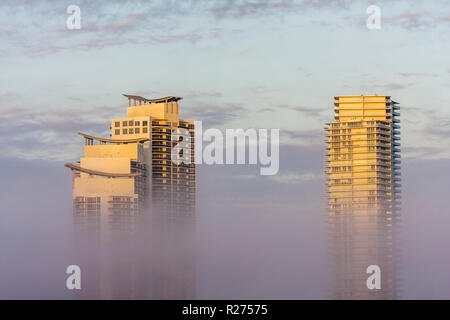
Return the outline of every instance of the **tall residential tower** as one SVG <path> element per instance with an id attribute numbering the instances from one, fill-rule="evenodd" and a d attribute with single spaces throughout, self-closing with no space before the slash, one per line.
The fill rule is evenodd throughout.
<path id="1" fill-rule="evenodd" d="M 84 137 L 84 156 L 75 164 L 65 164 L 72 170 L 73 192 L 73 211 L 77 225 L 78 243 L 85 261 L 82 267 L 85 276 L 84 287 L 79 297 L 84 298 L 193 299 L 195 292 L 195 259 L 194 240 L 196 193 L 196 170 L 194 162 L 194 120 L 181 120 L 179 116 L 179 101 L 183 98 L 171 96 L 157 99 L 150 99 L 132 95 L 124 95 L 128 99 L 127 116 L 110 120 L 110 138 L 101 138 L 82 133 L 77 133 Z M 191 151 L 181 156 L 184 162 L 172 161 L 174 148 L 181 145 L 185 148 L 181 152 Z M 178 153 L 174 152 L 175 160 L 181 158 Z"/>
<path id="2" fill-rule="evenodd" d="M 66 164 L 73 172 L 74 215 L 99 215 L 109 216 L 119 214 L 133 214 L 145 208 L 159 215 L 172 216 L 193 216 L 195 207 L 196 173 L 194 161 L 194 120 L 179 120 L 179 102 L 182 98 L 173 96 L 157 99 L 148 99 L 138 96 L 124 95 L 128 100 L 127 117 L 111 119 L 110 138 L 101 138 L 81 133 L 77 133 L 85 138 L 85 153 L 78 165 Z M 174 164 L 171 158 L 173 147 L 180 143 L 184 143 L 184 137 L 174 131 L 181 128 L 188 131 L 191 154 L 184 157 L 192 163 Z"/>
<path id="3" fill-rule="evenodd" d="M 388 96 L 375 96 L 342 96 L 334 98 L 334 121 L 326 124 L 326 134 L 325 172 L 327 176 L 328 208 L 330 212 L 330 222 L 332 230 L 332 252 L 334 264 L 334 282 L 333 297 L 362 299 L 395 298 L 397 291 L 396 276 L 395 228 L 399 215 L 400 188 L 399 111 L 399 105 Z M 381 268 L 382 290 L 369 290 L 366 285 L 367 274 L 366 270 L 369 265 L 377 265 Z"/>

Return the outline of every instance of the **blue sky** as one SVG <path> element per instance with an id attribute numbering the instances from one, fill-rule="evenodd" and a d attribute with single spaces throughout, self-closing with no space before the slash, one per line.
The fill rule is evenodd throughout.
<path id="1" fill-rule="evenodd" d="M 449 48 L 450 6 L 447 1 L 211 1 L 31 1 L 1 1 L 0 8 L 0 107 L 2 111 L 1 139 L 9 157 L 72 160 L 81 155 L 80 138 L 74 134 L 79 130 L 106 136 L 110 117 L 124 115 L 127 102 L 120 93 L 138 94 L 148 97 L 171 95 L 183 96 L 181 111 L 186 117 L 204 121 L 212 127 L 257 127 L 280 128 L 284 143 L 300 145 L 321 144 L 323 123 L 332 119 L 333 95 L 389 94 L 402 105 L 403 157 L 448 158 L 450 121 L 448 108 L 450 76 Z M 367 6 L 376 3 L 381 9 L 381 30 L 366 29 Z M 66 29 L 67 8 L 72 3 L 81 8 L 81 30 Z"/>

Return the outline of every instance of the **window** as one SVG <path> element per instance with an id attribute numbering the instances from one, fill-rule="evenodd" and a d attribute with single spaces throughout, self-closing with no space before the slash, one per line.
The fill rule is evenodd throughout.
<path id="1" fill-rule="evenodd" d="M 133 128 L 129 128 L 129 134 L 133 134 Z"/>
<path id="2" fill-rule="evenodd" d="M 120 129 L 116 129 L 115 131 L 115 135 L 120 135 Z"/>
<path id="3" fill-rule="evenodd" d="M 140 132 L 140 128 L 135 128 L 135 134 L 139 134 Z"/>
<path id="4" fill-rule="evenodd" d="M 133 121 L 131 121 L 133 120 L 129 121 L 129 126 L 133 126 Z"/>
<path id="5" fill-rule="evenodd" d="M 127 129 L 124 129 L 122 130 L 123 134 L 127 134 Z"/>
<path id="6" fill-rule="evenodd" d="M 123 124 L 122 124 L 124 127 L 127 126 L 127 121 L 123 121 Z"/>
<path id="7" fill-rule="evenodd" d="M 143 121 L 142 124 L 143 126 L 147 126 L 148 125 L 148 121 Z"/>
<path id="8" fill-rule="evenodd" d="M 118 121 L 115 122 L 115 127 L 119 127 L 120 126 L 120 122 Z"/>
<path id="9" fill-rule="evenodd" d="M 144 127 L 143 129 L 143 133 L 147 133 L 148 131 L 147 127 Z"/>
<path id="10" fill-rule="evenodd" d="M 135 126 L 140 126 L 140 121 L 135 121 Z"/>

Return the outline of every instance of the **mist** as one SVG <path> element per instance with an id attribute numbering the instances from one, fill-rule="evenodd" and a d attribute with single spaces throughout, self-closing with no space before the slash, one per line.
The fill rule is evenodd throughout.
<path id="1" fill-rule="evenodd" d="M 116 269 L 108 269 L 105 282 L 126 278 L 132 258 L 134 275 L 141 282 L 142 294 L 129 295 L 127 291 L 108 297 L 117 298 L 159 298 L 145 293 L 146 285 L 152 286 L 152 278 L 166 278 L 177 282 L 178 270 L 172 266 L 193 266 L 193 272 L 189 276 L 193 290 L 185 298 L 204 299 L 328 299 L 331 281 L 323 179 L 321 173 L 323 164 L 321 147 L 280 146 L 280 176 L 276 179 L 260 175 L 258 166 L 240 165 L 197 166 L 197 210 L 194 227 L 187 227 L 185 222 L 171 223 L 171 232 L 154 222 L 138 222 L 135 235 L 126 231 L 117 233 L 115 246 L 109 247 L 107 241 L 98 246 L 86 237 L 80 239 L 72 214 L 71 173 L 60 162 L 22 160 L 6 158 L 0 159 L 2 181 L 0 185 L 0 299 L 73 299 L 78 297 L 66 288 L 66 267 L 76 263 L 82 270 L 82 288 L 92 261 L 105 265 L 116 265 Z M 402 193 L 401 254 L 399 277 L 402 289 L 398 297 L 405 299 L 450 299 L 450 258 L 446 253 L 450 243 L 448 228 L 450 217 L 446 200 L 450 183 L 442 173 L 450 170 L 448 161 L 415 159 L 404 159 L 402 165 Z M 153 271 L 148 274 L 147 265 L 153 265 Z M 300 175 L 310 171 L 310 176 Z M 166 296 L 171 297 L 170 289 Z"/>

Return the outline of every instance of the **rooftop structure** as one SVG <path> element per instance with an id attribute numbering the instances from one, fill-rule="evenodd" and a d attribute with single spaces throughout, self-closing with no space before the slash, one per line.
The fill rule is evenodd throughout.
<path id="1" fill-rule="evenodd" d="M 400 217 L 400 168 L 399 105 L 389 96 L 340 96 L 334 98 L 334 121 L 327 124 L 325 130 L 326 145 L 325 160 L 325 167 L 327 194 L 327 207 L 330 213 L 330 222 L 332 234 L 332 252 L 335 276 L 333 297 L 347 299 L 387 299 L 394 298 L 397 292 L 395 240 L 395 227 Z M 366 269 L 369 265 L 379 265 L 382 271 L 382 290 L 368 290 L 366 283 L 367 278 Z"/>
<path id="2" fill-rule="evenodd" d="M 195 223 L 196 183 L 195 164 L 175 164 L 172 160 L 172 150 L 177 143 L 185 143 L 185 138 L 174 130 L 182 128 L 187 130 L 192 145 L 190 159 L 194 160 L 194 121 L 179 119 L 179 102 L 182 98 L 172 96 L 156 99 L 149 99 L 132 95 L 124 95 L 129 101 L 126 117 L 112 119 L 110 125 L 110 137 L 104 138 L 78 132 L 84 139 L 84 156 L 75 164 L 64 164 L 72 171 L 73 183 L 73 212 L 83 240 L 87 241 L 89 249 L 95 249 L 87 259 L 87 280 L 79 298 L 139 298 L 168 299 L 192 298 L 195 291 L 195 260 L 192 229 Z M 109 256 L 112 251 L 123 247 L 123 240 L 138 241 L 137 230 L 141 231 L 148 243 L 137 243 L 146 248 L 143 256 L 136 256 L 134 245 L 118 255 L 117 259 Z M 180 248 L 180 239 L 185 250 L 172 256 L 167 253 Z M 114 247 L 103 248 L 103 241 Z"/>

